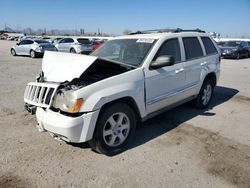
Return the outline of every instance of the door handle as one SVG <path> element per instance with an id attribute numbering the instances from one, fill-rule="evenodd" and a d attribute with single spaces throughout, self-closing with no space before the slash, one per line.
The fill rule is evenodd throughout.
<path id="1" fill-rule="evenodd" d="M 177 74 L 184 71 L 184 68 L 180 68 L 180 69 L 175 70 L 176 75 Z"/>
<path id="2" fill-rule="evenodd" d="M 202 66 L 207 64 L 206 60 L 205 62 L 199 64 Z"/>

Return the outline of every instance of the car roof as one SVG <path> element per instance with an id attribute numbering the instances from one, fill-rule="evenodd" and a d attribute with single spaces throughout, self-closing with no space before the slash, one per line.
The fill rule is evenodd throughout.
<path id="1" fill-rule="evenodd" d="M 169 32 L 166 32 L 162 33 L 155 33 L 143 34 L 139 34 L 127 35 L 115 37 L 114 39 L 136 39 L 140 38 L 144 39 L 143 38 L 147 39 L 148 38 L 153 39 L 157 39 L 171 37 L 175 37 L 182 36 L 187 37 L 204 36 L 209 36 L 210 38 L 210 34 L 206 33 L 194 32 L 181 32 L 177 33 Z"/>

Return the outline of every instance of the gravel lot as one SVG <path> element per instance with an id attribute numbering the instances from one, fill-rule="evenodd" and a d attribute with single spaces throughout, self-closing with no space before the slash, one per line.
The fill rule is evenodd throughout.
<path id="1" fill-rule="evenodd" d="M 39 133 L 36 127 L 35 117 L 23 110 L 23 94 L 26 83 L 35 79 L 36 74 L 40 72 L 42 59 L 32 59 L 28 57 L 12 57 L 9 52 L 10 48 L 14 43 L 10 41 L 0 41 L 0 81 L 1 85 L 0 110 L 0 187 L 227 187 L 250 187 L 250 59 L 234 60 L 222 60 L 221 67 L 221 76 L 210 109 L 206 111 L 193 109 L 187 104 L 169 111 L 140 125 L 133 144 L 130 149 L 117 156 L 109 157 L 95 153 L 85 144 L 72 146 L 63 142 L 56 141 L 46 133 Z"/>

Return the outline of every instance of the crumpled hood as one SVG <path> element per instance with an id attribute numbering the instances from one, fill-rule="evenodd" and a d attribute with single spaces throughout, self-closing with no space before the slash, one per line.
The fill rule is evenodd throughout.
<path id="1" fill-rule="evenodd" d="M 42 70 L 44 74 L 44 80 L 46 81 L 57 82 L 61 82 L 70 81 L 75 78 L 78 78 L 90 65 L 96 61 L 97 57 L 86 55 L 73 54 L 67 53 L 57 52 L 45 51 L 42 64 Z"/>

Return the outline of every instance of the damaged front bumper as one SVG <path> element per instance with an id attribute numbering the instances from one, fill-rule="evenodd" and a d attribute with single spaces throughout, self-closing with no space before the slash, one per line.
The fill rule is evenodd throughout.
<path id="1" fill-rule="evenodd" d="M 49 109 L 45 109 L 38 107 L 37 106 L 36 115 L 38 124 L 37 125 L 39 131 L 48 131 L 54 138 L 70 142 L 76 143 L 85 142 L 92 139 L 93 134 L 96 122 L 98 117 L 99 111 L 99 110 L 83 114 L 83 115 L 76 117 L 71 117 L 58 113 L 60 112 L 55 112 Z"/>

